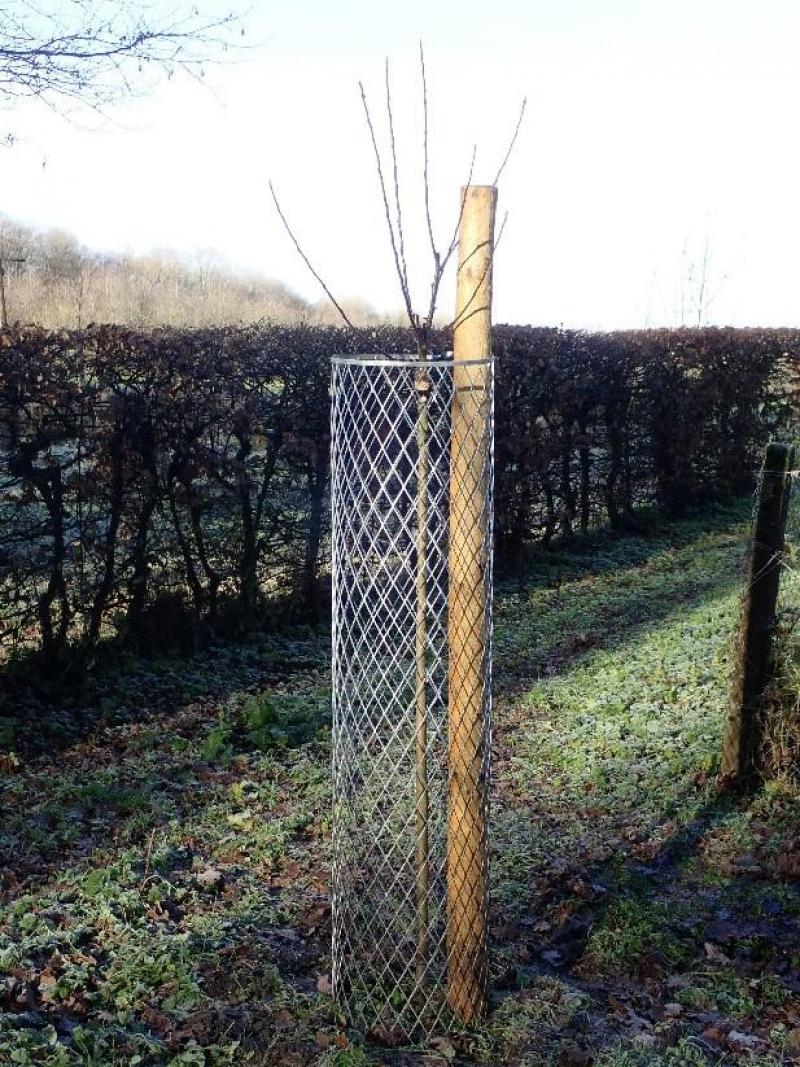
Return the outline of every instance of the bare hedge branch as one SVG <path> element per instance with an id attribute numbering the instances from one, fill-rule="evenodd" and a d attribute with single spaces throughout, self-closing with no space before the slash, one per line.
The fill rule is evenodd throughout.
<path id="1" fill-rule="evenodd" d="M 322 609 L 328 533 L 329 358 L 338 351 L 407 352 L 407 331 L 393 326 L 361 331 L 295 326 L 135 332 L 122 327 L 94 326 L 75 332 L 27 327 L 0 331 L 0 647 L 5 655 L 41 647 L 51 664 L 115 635 L 144 649 L 184 641 L 257 619 L 268 597 L 283 596 L 283 608 L 310 615 Z M 671 514 L 751 489 L 763 441 L 785 417 L 789 374 L 800 366 L 800 331 L 689 329 L 589 335 L 573 331 L 508 326 L 493 330 L 497 357 L 495 523 L 498 562 L 506 568 L 523 558 L 528 545 L 605 522 L 615 527 L 635 522 L 638 508 L 655 503 Z M 438 352 L 449 343 L 447 334 L 433 335 Z"/>

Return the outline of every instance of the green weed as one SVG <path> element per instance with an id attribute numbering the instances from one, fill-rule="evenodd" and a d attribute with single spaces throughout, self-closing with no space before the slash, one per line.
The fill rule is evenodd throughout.
<path id="1" fill-rule="evenodd" d="M 617 973 L 633 969 L 648 957 L 659 956 L 673 966 L 687 956 L 687 948 L 672 933 L 670 928 L 676 917 L 664 903 L 624 898 L 611 906 L 591 930 L 586 946 L 581 967 Z"/>

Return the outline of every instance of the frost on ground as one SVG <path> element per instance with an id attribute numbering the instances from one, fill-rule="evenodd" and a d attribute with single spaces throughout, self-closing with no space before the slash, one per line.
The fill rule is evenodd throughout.
<path id="1" fill-rule="evenodd" d="M 575 547 L 538 553 L 525 584 L 501 585 L 497 598 L 493 809 L 492 1014 L 485 1024 L 414 1047 L 398 1034 L 363 1035 L 349 1030 L 330 1000 L 328 879 L 330 836 L 328 635 L 311 630 L 252 637 L 187 660 L 135 662 L 99 680 L 89 706 L 44 705 L 22 690 L 0 710 L 0 1062 L 54 1067 L 183 1064 L 325 1065 L 554 1064 L 607 1066 L 795 1063 L 800 1054 L 800 801 L 792 783 L 778 779 L 748 804 L 720 797 L 715 781 L 749 512 L 740 507 L 636 537 L 599 537 Z"/>

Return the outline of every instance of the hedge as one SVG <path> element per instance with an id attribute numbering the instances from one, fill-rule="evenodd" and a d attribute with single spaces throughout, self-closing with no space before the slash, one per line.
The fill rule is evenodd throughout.
<path id="1" fill-rule="evenodd" d="M 133 331 L 108 325 L 65 333 L 21 326 L 0 332 L 0 625 L 3 656 L 38 647 L 50 663 L 114 636 L 145 650 L 188 641 L 248 623 L 272 604 L 311 619 L 320 613 L 328 534 L 329 356 L 342 349 L 398 353 L 407 347 L 407 331 L 388 326 L 355 337 L 334 328 L 262 324 L 239 329 Z M 672 514 L 751 488 L 761 444 L 787 416 L 787 377 L 800 351 L 800 332 L 720 329 L 588 334 L 568 330 L 496 327 L 496 539 L 500 566 L 519 563 L 530 545 L 607 522 L 616 527 L 631 522 L 642 505 L 655 504 Z"/>

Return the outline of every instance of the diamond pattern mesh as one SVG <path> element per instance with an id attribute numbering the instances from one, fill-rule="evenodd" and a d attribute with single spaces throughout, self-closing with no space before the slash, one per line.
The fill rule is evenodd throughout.
<path id="1" fill-rule="evenodd" d="M 483 1011 L 486 985 L 487 821 L 489 731 L 490 727 L 492 372 L 490 361 L 453 362 L 344 357 L 333 360 L 332 411 L 334 814 L 333 905 L 333 992 L 355 1024 L 409 1034 L 432 1032 L 451 1018 L 472 1019 Z"/>

